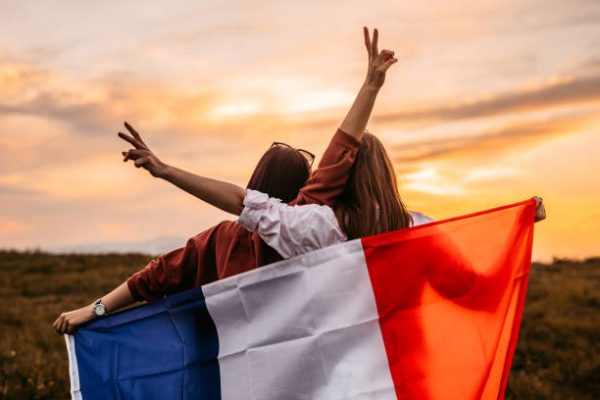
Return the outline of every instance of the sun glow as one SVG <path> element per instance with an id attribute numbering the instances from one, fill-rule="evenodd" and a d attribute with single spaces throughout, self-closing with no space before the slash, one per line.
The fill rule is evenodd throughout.
<path id="1" fill-rule="evenodd" d="M 261 154 L 275 139 L 312 150 L 320 156 L 354 98 L 364 76 L 366 63 L 361 25 L 379 26 L 381 46 L 395 50 L 400 62 L 392 67 L 375 105 L 368 129 L 381 138 L 396 168 L 402 197 L 412 208 L 439 219 L 540 195 L 547 201 L 549 219 L 536 226 L 535 258 L 594 256 L 600 248 L 600 187 L 597 183 L 600 119 L 600 66 L 598 4 L 565 2 L 550 9 L 540 0 L 529 3 L 491 1 L 482 6 L 463 0 L 460 7 L 438 0 L 426 4 L 389 2 L 347 4 L 338 1 L 291 6 L 267 1 L 259 7 L 234 6 L 227 2 L 179 2 L 165 13 L 164 5 L 148 2 L 142 7 L 122 4 L 96 8 L 93 20 L 84 8 L 59 9 L 45 3 L 16 2 L 0 14 L 0 212 L 1 247 L 69 245 L 74 241 L 97 242 L 143 235 L 147 238 L 193 235 L 228 216 L 120 161 L 119 153 L 128 147 L 115 137 L 124 119 L 135 124 L 151 147 L 166 162 L 195 172 L 245 183 Z M 346 23 L 330 24 L 333 13 Z M 66 23 L 56 29 L 57 18 Z"/>

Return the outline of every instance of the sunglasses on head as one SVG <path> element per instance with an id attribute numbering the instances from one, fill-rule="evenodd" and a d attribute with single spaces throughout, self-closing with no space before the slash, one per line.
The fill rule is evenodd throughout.
<path id="1" fill-rule="evenodd" d="M 297 149 L 285 143 L 281 142 L 273 142 L 271 146 L 271 147 L 275 147 L 280 146 L 289 148 L 298 151 L 307 161 L 309 165 L 311 168 L 316 157 L 314 154 L 306 150 L 302 149 Z"/>

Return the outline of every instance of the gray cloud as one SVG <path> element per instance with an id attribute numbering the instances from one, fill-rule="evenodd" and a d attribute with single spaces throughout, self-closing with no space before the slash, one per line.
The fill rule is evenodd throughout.
<path id="1" fill-rule="evenodd" d="M 0 116 L 4 114 L 16 114 L 40 116 L 69 123 L 79 132 L 86 133 L 95 133 L 106 131 L 111 125 L 102 104 L 86 102 L 82 100 L 72 99 L 68 102 L 65 102 L 66 93 L 50 92 L 44 91 L 37 94 L 37 96 L 31 100 L 9 105 L 4 104 L 0 105 Z"/>
<path id="2" fill-rule="evenodd" d="M 498 94 L 490 98 L 480 99 L 470 103 L 464 103 L 453 106 L 441 106 L 389 114 L 375 117 L 377 122 L 428 123 L 492 116 L 506 113 L 532 111 L 565 105 L 588 102 L 600 101 L 600 72 L 592 75 L 575 78 L 557 83 L 552 83 L 539 88 L 524 90 L 515 90 Z"/>
<path id="3" fill-rule="evenodd" d="M 12 185 L 4 184 L 0 184 L 0 195 L 5 196 L 39 196 L 44 194 L 40 191 L 24 188 L 19 187 Z"/>

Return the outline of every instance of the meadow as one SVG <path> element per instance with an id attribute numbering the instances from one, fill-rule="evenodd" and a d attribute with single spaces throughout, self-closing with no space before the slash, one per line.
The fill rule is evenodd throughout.
<path id="1" fill-rule="evenodd" d="M 55 255 L 37 251 L 0 251 L 0 399 L 69 399 L 68 362 L 63 338 L 54 331 L 51 324 L 61 312 L 79 307 L 109 291 L 150 260 L 150 256 L 141 254 Z M 556 260 L 551 264 L 533 264 L 521 331 L 507 391 L 506 399 L 600 399 L 600 257 L 582 261 Z"/>

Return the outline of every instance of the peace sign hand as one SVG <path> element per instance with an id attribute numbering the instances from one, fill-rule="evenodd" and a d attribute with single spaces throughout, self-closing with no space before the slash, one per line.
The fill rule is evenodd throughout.
<path id="1" fill-rule="evenodd" d="M 385 75 L 390 66 L 397 62 L 398 58 L 394 58 L 394 52 L 390 50 L 385 49 L 379 52 L 378 47 L 378 30 L 375 28 L 373 32 L 373 39 L 371 40 L 368 27 L 363 27 L 365 44 L 368 54 L 368 71 L 366 80 L 367 84 L 373 85 L 374 87 L 379 88 L 384 84 L 385 79 Z"/>
<path id="2" fill-rule="evenodd" d="M 153 177 L 163 177 L 165 174 L 168 166 L 160 160 L 149 148 L 135 129 L 129 124 L 126 121 L 124 124 L 126 129 L 131 133 L 132 137 L 119 131 L 118 136 L 132 145 L 135 148 L 121 153 L 124 157 L 123 161 L 133 160 L 136 168 L 144 167 Z"/>

